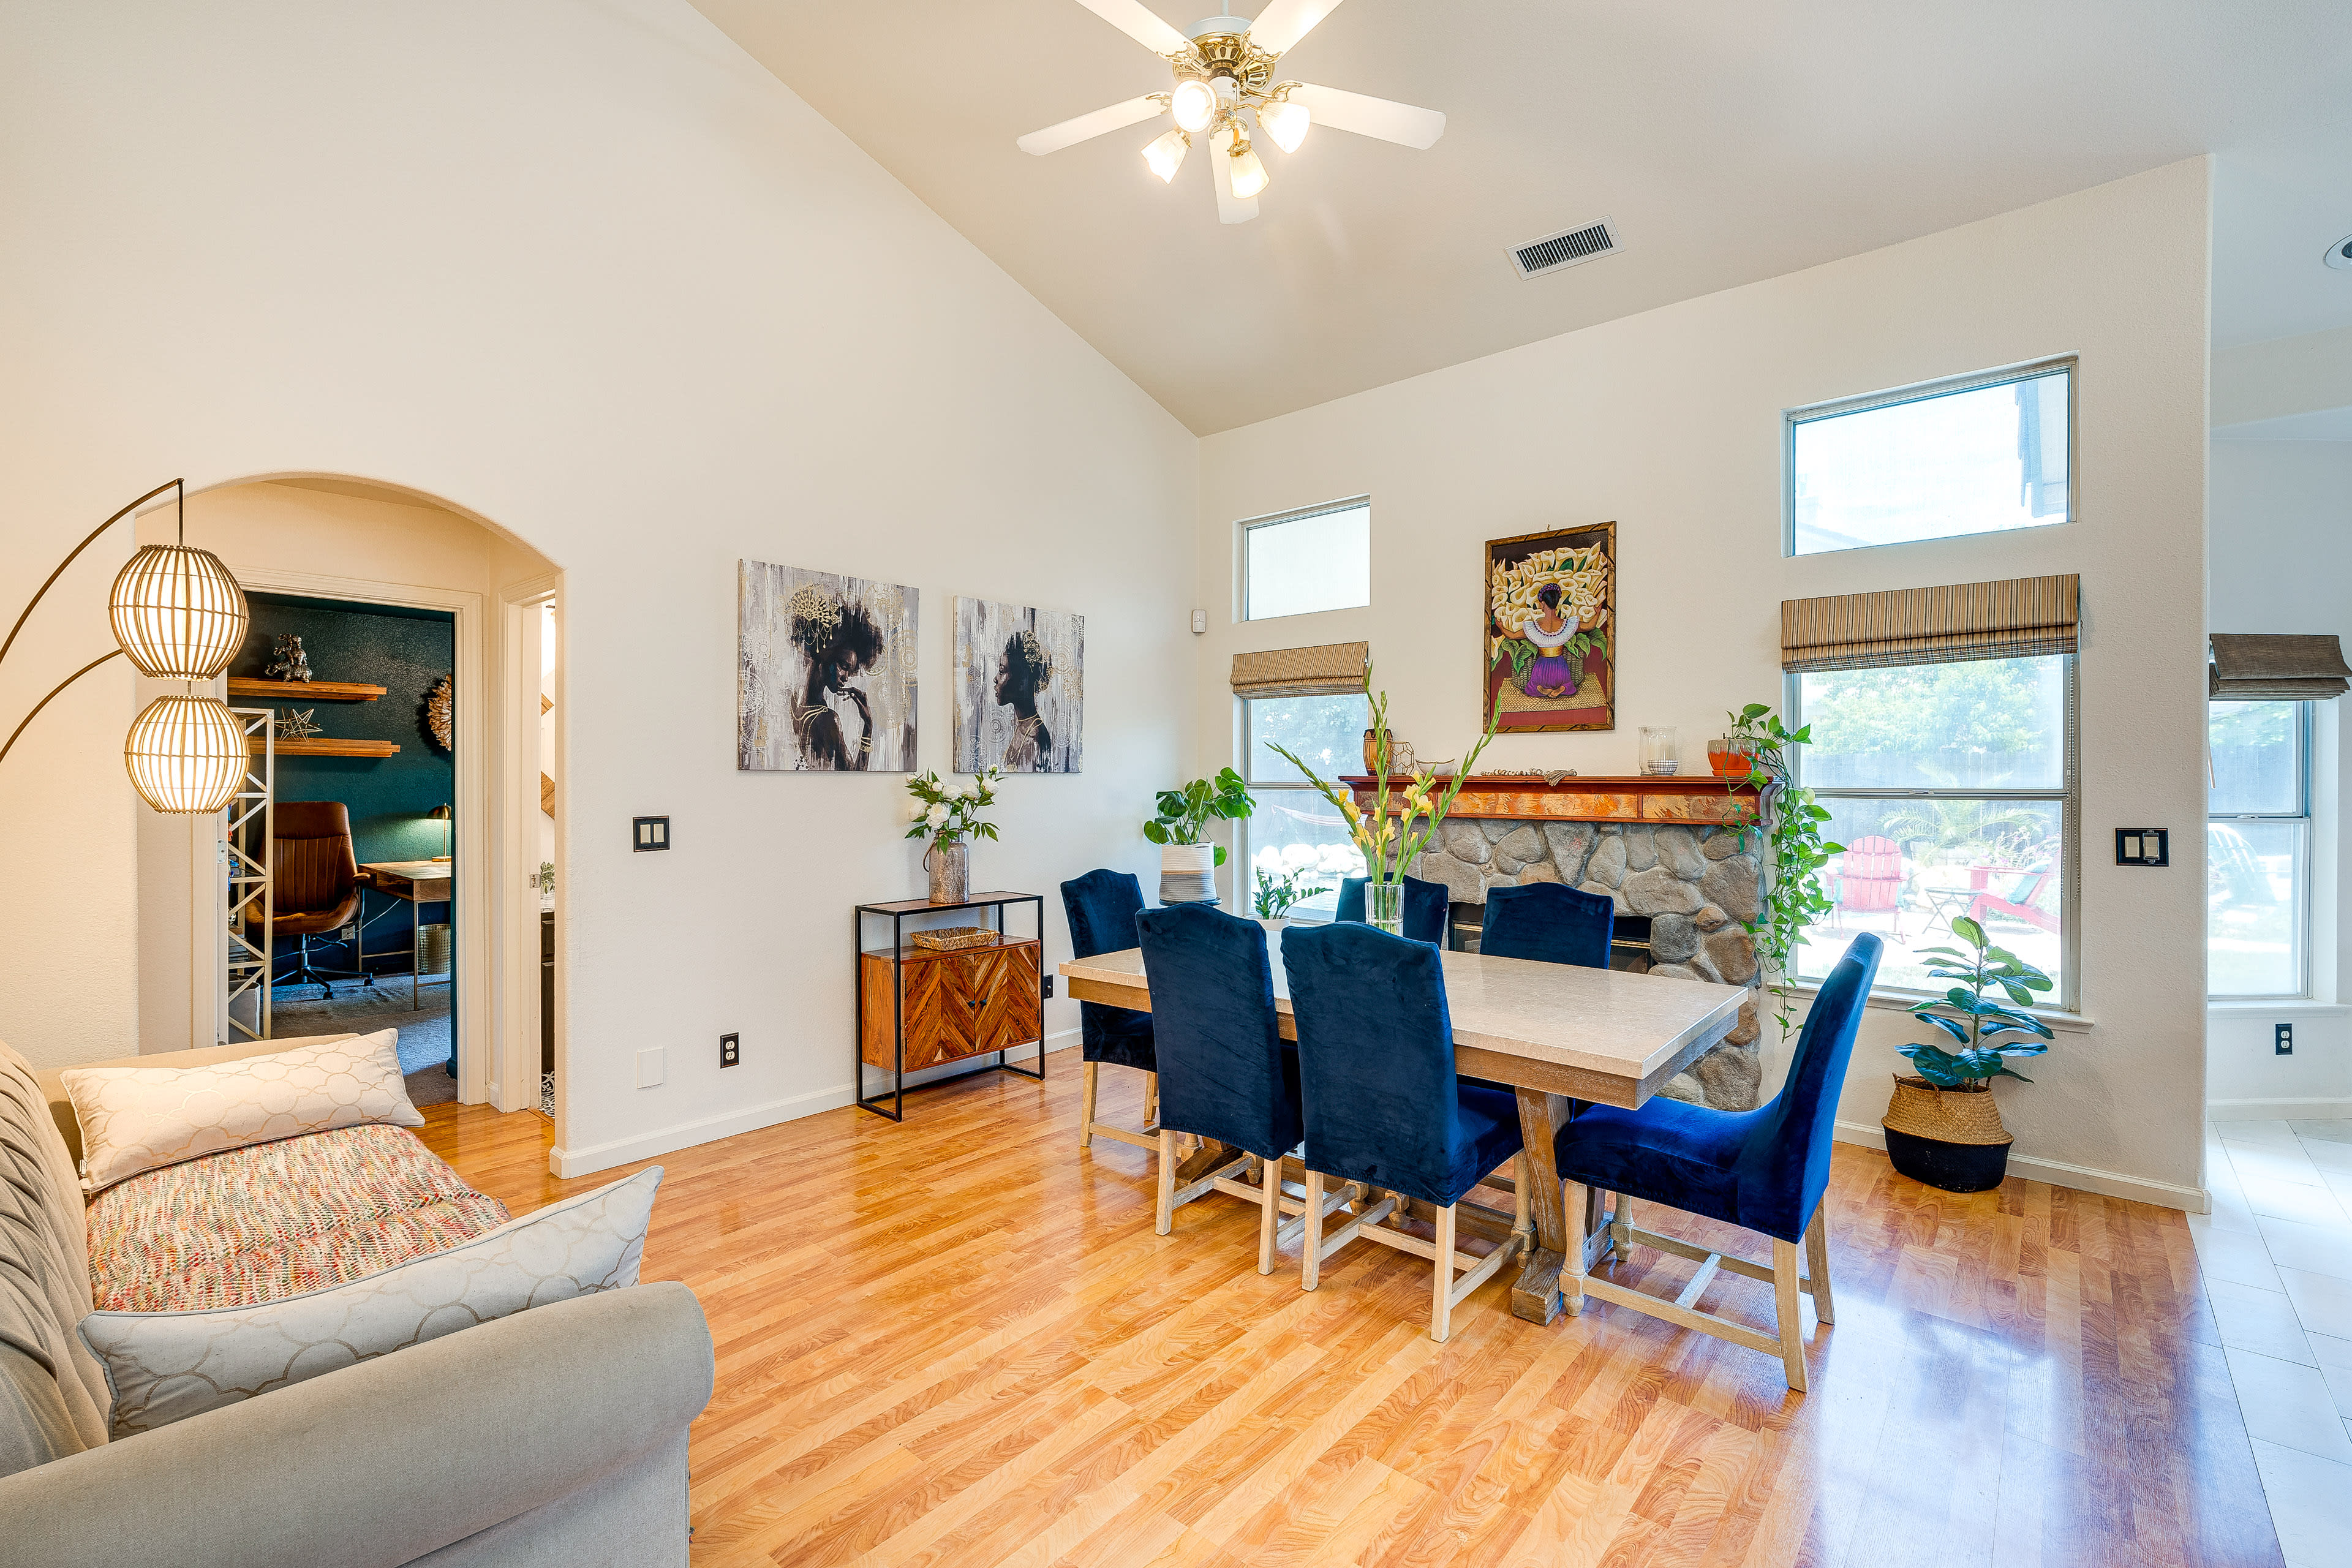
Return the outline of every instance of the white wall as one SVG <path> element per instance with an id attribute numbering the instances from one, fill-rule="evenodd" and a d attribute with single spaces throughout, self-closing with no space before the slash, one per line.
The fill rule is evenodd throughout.
<path id="1" fill-rule="evenodd" d="M 2210 626 L 2218 632 L 2273 631 L 2336 635 L 2352 647 L 2352 443 L 2216 438 L 2211 447 Z M 2339 781 L 2347 775 L 2352 736 L 2342 699 L 2315 705 L 2314 731 L 2313 1004 L 2227 1004 L 2214 1007 L 2209 1030 L 2209 1095 L 2216 1116 L 2352 1114 L 2352 1019 L 2344 1005 L 2344 977 L 2352 973 L 2352 843 L 2342 830 Z M 2293 341 L 2216 354 L 2217 405 L 2223 369 L 2234 367 L 2242 401 L 2276 417 L 2305 415 L 2312 405 L 2293 393 L 2264 393 L 2265 380 L 2245 374 L 2247 360 L 2266 372 L 2297 357 Z M 2294 1054 L 2282 1058 L 2273 1053 L 2273 1026 L 2282 1020 L 2294 1024 Z M 2352 333 L 2319 334 L 2352 348 Z"/>
<path id="2" fill-rule="evenodd" d="M 1091 865 L 1150 868 L 1134 824 L 1187 754 L 1194 651 L 1184 627 L 1197 448 L 1178 424 L 680 0 L 443 0 L 390 8 L 255 1 L 235 7 L 23 4 L 0 14 L 0 337 L 9 346 L 0 386 L 0 605 L 19 602 L 92 521 L 175 471 L 200 486 L 286 471 L 341 474 L 405 485 L 494 521 L 564 569 L 565 1169 L 583 1171 L 844 1101 L 852 1061 L 848 907 L 921 887 L 898 779 L 739 774 L 733 768 L 734 562 L 745 555 L 912 583 L 922 590 L 922 757 L 947 758 L 947 596 L 961 592 L 1078 610 L 1089 616 L 1087 773 L 1008 785 L 1001 844 L 975 849 L 977 880 L 1042 891 Z M 0 920 L 0 1035 L 45 1065 L 121 1053 L 136 1039 L 136 807 L 117 760 L 134 693 L 112 666 L 47 712 L 0 775 L 0 813 L 38 825 L 59 852 L 18 858 Z M 0 685 L 9 712 L 105 646 L 103 587 L 129 544 L 113 541 L 66 581 Z M 632 855 L 628 817 L 670 813 L 677 848 Z M 667 1081 L 634 1089 L 635 1052 L 668 1046 Z M 717 1036 L 740 1030 L 745 1065 L 719 1077 Z"/>
<path id="3" fill-rule="evenodd" d="M 1197 574 L 1212 621 L 1198 692 L 1204 768 L 1231 759 L 1233 702 L 1223 682 L 1233 651 L 1369 637 L 1397 731 L 1426 755 L 1459 756 L 1477 727 L 1480 542 L 1573 523 L 1615 519 L 1622 553 L 1619 728 L 1610 733 L 1500 738 L 1481 765 L 1633 773 L 1638 725 L 1672 722 L 1692 751 L 1745 700 L 1780 701 L 1778 604 L 1782 598 L 2064 572 L 2083 574 L 2081 1004 L 2094 1028 L 2062 1034 L 2052 1054 L 2000 1091 L 2021 1173 L 2201 1207 L 2203 719 L 2208 173 L 2198 159 L 1946 233 L 1501 353 L 1204 440 Z M 2066 353 L 2079 354 L 2081 521 L 2064 528 L 1787 560 L 1780 553 L 1781 410 L 1791 406 Z M 1230 600 L 1234 521 L 1368 491 L 1373 508 L 1373 603 L 1369 609 L 1234 626 Z M 1841 1105 L 1841 1118 L 1866 1137 L 1883 1113 L 1908 1019 L 1883 1011 L 1870 1016 Z M 2111 827 L 2172 824 L 2174 865 L 2155 872 L 2111 865 Z"/>

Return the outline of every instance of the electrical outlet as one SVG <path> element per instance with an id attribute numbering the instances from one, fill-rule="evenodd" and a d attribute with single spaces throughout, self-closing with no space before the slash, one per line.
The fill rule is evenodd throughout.
<path id="1" fill-rule="evenodd" d="M 2282 1022 L 2274 1025 L 2274 1055 L 2286 1056 L 2293 1054 L 2293 1027 L 2291 1023 Z"/>
<path id="2" fill-rule="evenodd" d="M 1051 975 L 1042 976 L 1042 997 L 1051 999 L 1055 994 L 1055 977 Z"/>
<path id="3" fill-rule="evenodd" d="M 721 1035 L 719 1045 L 720 1068 L 725 1068 L 740 1066 L 740 1036 L 734 1032 Z"/>

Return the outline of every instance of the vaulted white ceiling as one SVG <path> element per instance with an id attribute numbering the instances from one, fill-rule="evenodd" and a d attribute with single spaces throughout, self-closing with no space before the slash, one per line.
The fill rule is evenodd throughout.
<path id="1" fill-rule="evenodd" d="M 1280 74 L 1444 110 L 1448 130 L 1423 153 L 1317 127 L 1296 155 L 1259 144 L 1273 178 L 1255 223 L 1220 226 L 1199 152 L 1168 187 L 1148 174 L 1139 152 L 1166 123 L 1141 124 L 1040 159 L 1014 148 L 1023 132 L 1170 84 L 1163 63 L 1071 0 L 695 0 L 702 11 L 1197 433 L 1211 433 L 1597 322 L 1932 232 L 2210 151 L 2223 155 L 2217 206 L 2240 226 L 2217 238 L 2216 337 L 2237 342 L 2352 323 L 2352 275 L 2319 267 L 2326 239 L 2352 229 L 2352 182 L 2327 149 L 2352 151 L 2352 5 L 2344 0 L 1982 0 L 1968 5 L 1889 5 L 1874 0 L 1347 0 L 1285 58 Z M 1605 216 L 1619 228 L 1624 253 L 1532 280 L 1518 278 L 1506 254 L 1514 244 Z M 1181 30 L 1213 5 L 1147 0 Z"/>

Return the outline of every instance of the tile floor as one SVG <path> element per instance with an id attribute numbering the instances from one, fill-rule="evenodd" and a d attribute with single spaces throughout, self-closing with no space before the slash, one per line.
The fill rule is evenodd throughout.
<path id="1" fill-rule="evenodd" d="M 2352 1121 L 2217 1121 L 2209 1125 L 2208 1177 L 2214 1212 L 2189 1217 L 2209 1296 L 2288 1568 L 2325 1568 L 2342 1562 L 2352 1535 Z"/>

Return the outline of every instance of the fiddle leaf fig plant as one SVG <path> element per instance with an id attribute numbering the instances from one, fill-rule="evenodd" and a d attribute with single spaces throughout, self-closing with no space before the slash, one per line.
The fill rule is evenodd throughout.
<path id="1" fill-rule="evenodd" d="M 1921 950 L 1922 955 L 1946 960 L 1928 973 L 1934 977 L 1956 982 L 1941 998 L 1916 1004 L 1911 1015 L 1942 1030 L 1959 1049 L 1948 1050 L 1939 1044 L 1911 1044 L 1898 1047 L 1924 1079 L 1940 1089 L 1984 1090 L 1994 1077 L 2007 1076 L 2032 1082 L 2007 1066 L 2008 1058 L 2043 1055 L 2053 1037 L 2048 1026 L 2024 1010 L 2053 985 L 2048 974 L 1992 942 L 1979 921 L 1963 915 L 1951 920 L 1951 931 L 1969 949 L 1941 946 Z M 1987 991 L 1999 991 L 2005 1001 L 1988 1000 Z"/>
<path id="2" fill-rule="evenodd" d="M 1236 820 L 1249 817 L 1255 806 L 1240 774 L 1229 766 L 1220 772 L 1214 781 L 1197 779 L 1178 788 L 1158 792 L 1155 817 L 1142 824 L 1143 837 L 1156 845 L 1198 846 L 1213 819 Z M 1223 845 L 1214 847 L 1213 863 L 1222 867 L 1228 856 Z"/>

